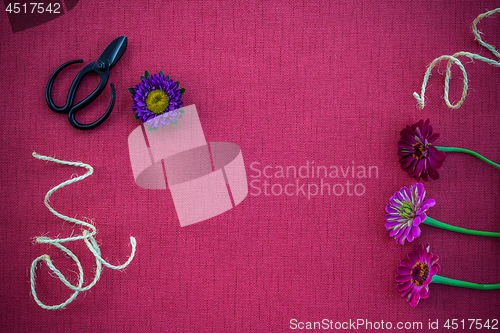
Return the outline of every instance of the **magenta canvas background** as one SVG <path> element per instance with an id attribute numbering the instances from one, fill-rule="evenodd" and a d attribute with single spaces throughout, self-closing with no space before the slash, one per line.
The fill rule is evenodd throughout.
<path id="1" fill-rule="evenodd" d="M 0 14 L 1 112 L 1 254 L 0 323 L 4 332 L 288 332 L 291 319 L 306 321 L 363 319 L 375 322 L 422 321 L 425 329 L 429 320 L 464 319 L 499 319 L 500 290 L 488 292 L 431 284 L 429 297 L 413 308 L 399 296 L 394 279 L 399 261 L 419 244 L 431 243 L 431 251 L 440 256 L 441 276 L 482 283 L 500 283 L 500 244 L 499 239 L 464 235 L 424 226 L 421 237 L 404 247 L 394 242 L 384 228 L 385 205 L 395 191 L 414 182 L 398 165 L 397 142 L 402 127 L 428 117 L 441 136 L 438 145 L 470 148 L 495 161 L 500 161 L 499 98 L 500 70 L 481 62 L 464 60 L 471 89 L 461 109 L 449 110 L 442 100 L 445 62 L 433 71 L 426 95 L 426 108 L 418 110 L 412 92 L 419 92 L 427 65 L 438 56 L 466 50 L 492 58 L 492 54 L 475 41 L 470 29 L 475 16 L 499 6 L 494 1 L 442 2 L 421 1 L 380 3 L 312 1 L 266 2 L 133 1 L 109 2 L 81 0 L 70 12 L 40 26 L 13 34 L 5 10 Z M 184 104 L 196 104 L 207 141 L 234 142 L 240 146 L 249 176 L 254 160 L 265 165 L 302 165 L 309 161 L 331 165 L 378 165 L 380 178 L 367 180 L 365 196 L 326 196 L 309 199 L 300 196 L 248 196 L 238 207 L 211 219 L 181 229 L 169 190 L 144 190 L 135 185 L 128 155 L 127 137 L 140 123 L 133 117 L 132 100 L 127 88 L 135 85 L 145 69 L 153 73 L 164 71 L 186 88 Z M 137 238 L 137 255 L 123 272 L 105 269 L 96 287 L 78 296 L 64 311 L 41 310 L 30 295 L 29 268 L 35 257 L 48 253 L 61 271 L 75 281 L 74 265 L 54 247 L 34 244 L 35 236 L 66 236 L 79 229 L 54 217 L 42 204 L 46 191 L 83 170 L 33 159 L 32 151 L 66 160 L 82 161 L 95 167 L 95 175 L 56 192 L 50 202 L 64 215 L 92 218 L 99 232 L 97 238 L 105 259 L 114 264 L 123 263 L 130 253 L 129 236 Z M 116 105 L 108 120 L 92 131 L 80 131 L 70 127 L 66 116 L 49 111 L 43 94 L 50 74 L 65 61 L 84 58 L 84 64 L 95 61 L 110 41 L 121 35 L 128 36 L 128 48 L 109 76 L 117 90 Z M 429 196 L 438 202 L 428 215 L 441 221 L 468 228 L 500 232 L 499 191 L 500 171 L 472 157 L 451 152 L 440 171 L 441 179 L 425 184 Z M 72 293 L 42 265 L 38 271 L 37 292 L 43 303 L 61 304 Z M 72 65 L 57 78 L 54 93 L 55 102 L 62 105 L 72 80 L 83 65 Z M 111 95 L 109 88 L 76 118 L 89 123 L 105 111 Z M 482 20 L 478 27 L 489 44 L 500 45 L 499 15 Z M 69 245 L 84 265 L 86 284 L 93 278 L 94 260 L 82 242 Z M 461 73 L 454 67 L 450 97 L 455 102 L 461 95 Z M 98 85 L 96 77 L 85 79 L 76 99 L 82 99 Z"/>

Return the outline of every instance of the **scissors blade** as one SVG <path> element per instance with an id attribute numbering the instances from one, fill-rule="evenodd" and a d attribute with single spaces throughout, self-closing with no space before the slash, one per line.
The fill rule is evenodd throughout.
<path id="1" fill-rule="evenodd" d="M 127 36 L 121 36 L 112 41 L 106 48 L 97 61 L 101 61 L 109 65 L 110 70 L 118 61 L 124 53 L 127 46 Z"/>

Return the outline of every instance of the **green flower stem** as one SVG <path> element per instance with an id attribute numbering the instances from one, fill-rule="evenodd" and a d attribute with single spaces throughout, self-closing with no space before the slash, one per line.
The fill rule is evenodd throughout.
<path id="1" fill-rule="evenodd" d="M 437 275 L 434 275 L 432 279 L 432 283 L 436 283 L 460 287 L 475 289 L 486 290 L 491 290 L 500 289 L 500 283 L 498 284 L 480 284 L 463 281 L 448 278 Z"/>
<path id="2" fill-rule="evenodd" d="M 461 233 L 473 235 L 483 236 L 500 237 L 500 233 L 494 232 L 479 231 L 462 228 L 443 223 L 427 216 L 425 220 L 422 223 L 443 229 Z"/>
<path id="3" fill-rule="evenodd" d="M 467 153 L 479 158 L 480 159 L 498 168 L 500 168 L 500 164 L 495 163 L 488 159 L 473 151 L 467 149 L 451 147 L 445 147 L 435 146 L 436 149 L 445 152 L 458 152 Z"/>

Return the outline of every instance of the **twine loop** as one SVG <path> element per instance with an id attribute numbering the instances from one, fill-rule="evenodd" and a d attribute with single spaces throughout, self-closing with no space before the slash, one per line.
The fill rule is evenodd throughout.
<path id="1" fill-rule="evenodd" d="M 445 77 L 444 94 L 444 99 L 447 106 L 453 109 L 458 109 L 463 103 L 467 94 L 468 88 L 468 81 L 466 71 L 462 63 L 458 58 L 460 56 L 464 56 L 473 59 L 480 60 L 496 67 L 500 67 L 500 62 L 473 53 L 461 51 L 451 55 L 444 55 L 437 58 L 430 64 L 424 76 L 420 96 L 415 91 L 413 94 L 417 101 L 420 109 L 423 109 L 425 105 L 425 92 L 428 80 L 432 70 L 438 62 L 444 59 L 448 59 Z M 449 83 L 451 76 L 451 67 L 454 63 L 461 69 L 463 76 L 463 87 L 461 99 L 455 104 L 451 104 L 449 100 Z M 480 35 L 480 31 L 477 30 L 477 23 L 483 18 L 494 14 L 500 12 L 500 8 L 495 9 L 482 14 L 481 14 L 473 21 L 472 28 L 475 38 L 480 44 L 491 52 L 498 58 L 500 58 L 500 53 L 495 48 L 495 47 L 483 41 Z"/>
<path id="2" fill-rule="evenodd" d="M 51 157 L 43 156 L 33 152 L 33 156 L 38 159 L 49 161 L 61 164 L 82 167 L 87 169 L 87 172 L 83 175 L 66 181 L 56 186 L 47 192 L 44 202 L 45 206 L 56 216 L 66 221 L 74 223 L 83 227 L 82 235 L 73 237 L 63 238 L 51 238 L 43 236 L 36 238 L 36 243 L 41 244 L 51 244 L 58 248 L 69 256 L 76 264 L 78 268 L 78 281 L 77 285 L 71 284 L 61 272 L 54 266 L 49 255 L 45 254 L 38 257 L 32 263 L 30 273 L 31 292 L 37 304 L 44 309 L 54 310 L 63 308 L 74 300 L 79 292 L 88 290 L 96 284 L 100 277 L 102 270 L 102 265 L 106 266 L 112 269 L 121 270 L 128 266 L 134 257 L 136 249 L 136 241 L 134 237 L 130 237 L 130 242 L 132 247 L 131 254 L 127 261 L 122 265 L 112 265 L 105 261 L 102 257 L 100 249 L 94 238 L 97 231 L 95 226 L 87 222 L 66 216 L 57 212 L 50 206 L 49 201 L 50 196 L 57 190 L 67 185 L 80 181 L 93 174 L 93 169 L 90 165 L 80 162 L 72 162 L 60 160 Z M 38 299 L 35 288 L 36 272 L 37 265 L 40 261 L 44 262 L 59 279 L 69 288 L 75 291 L 66 301 L 60 304 L 51 306 L 43 303 Z M 96 259 L 96 270 L 93 282 L 82 288 L 84 282 L 83 269 L 79 260 L 70 250 L 61 244 L 67 242 L 76 241 L 83 240 Z"/>

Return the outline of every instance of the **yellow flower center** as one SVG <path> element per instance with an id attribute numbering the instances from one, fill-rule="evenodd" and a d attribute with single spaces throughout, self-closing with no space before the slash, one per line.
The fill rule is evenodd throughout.
<path id="1" fill-rule="evenodd" d="M 410 273 L 412 276 L 411 282 L 417 285 L 418 286 L 422 285 L 424 281 L 428 279 L 429 273 L 429 266 L 426 264 L 419 261 L 413 267 Z"/>
<path id="2" fill-rule="evenodd" d="M 166 109 L 169 105 L 169 101 L 168 97 L 164 91 L 160 89 L 159 89 L 149 92 L 147 96 L 146 101 L 146 105 L 148 109 L 149 110 L 155 114 L 162 114 Z"/>
<path id="3" fill-rule="evenodd" d="M 412 148 L 414 149 L 414 153 L 411 155 L 418 160 L 427 156 L 427 148 L 423 145 L 421 143 L 417 142 L 418 143 L 412 144 Z M 429 144 L 428 144 L 429 146 L 431 145 Z"/>

